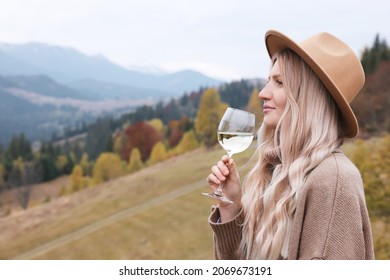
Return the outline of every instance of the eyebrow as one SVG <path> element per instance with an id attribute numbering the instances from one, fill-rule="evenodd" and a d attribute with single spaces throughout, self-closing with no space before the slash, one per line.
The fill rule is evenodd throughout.
<path id="1" fill-rule="evenodd" d="M 281 77 L 281 75 L 279 74 L 274 75 L 268 76 L 268 80 L 272 79 L 270 78 L 275 79 L 280 79 Z"/>

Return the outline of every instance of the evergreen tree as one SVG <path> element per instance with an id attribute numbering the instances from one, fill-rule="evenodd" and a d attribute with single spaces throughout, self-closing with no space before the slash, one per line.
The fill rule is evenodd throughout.
<path id="1" fill-rule="evenodd" d="M 390 49 L 387 45 L 387 43 L 385 39 L 381 39 L 379 35 L 380 34 L 376 34 L 373 44 L 374 45 L 370 48 L 365 48 L 362 55 L 361 62 L 363 66 L 364 70 L 366 74 L 370 74 L 374 73 L 377 67 L 382 61 L 386 61 L 390 60 Z"/>
<path id="2" fill-rule="evenodd" d="M 112 151 L 113 144 L 112 139 L 113 128 L 114 124 L 111 118 L 107 118 L 97 122 L 94 124 L 90 125 L 87 132 L 86 143 L 85 145 L 87 154 L 91 160 L 95 160 L 101 153 L 106 152 Z"/>
<path id="3" fill-rule="evenodd" d="M 60 153 L 59 149 L 54 148 L 52 144 L 50 143 L 44 143 L 41 147 L 39 154 L 39 161 L 42 171 L 42 180 L 45 181 L 51 180 L 57 177 L 62 174 L 63 171 L 56 168 L 61 164 L 57 160 L 60 154 Z"/>
<path id="4" fill-rule="evenodd" d="M 1 193 L 4 187 L 5 183 L 5 169 L 3 165 L 1 163 L 0 165 L 0 193 Z"/>
<path id="5" fill-rule="evenodd" d="M 238 108 L 238 109 L 245 108 L 248 103 L 253 87 L 248 81 L 244 80 L 240 80 L 225 84 L 219 88 L 220 97 L 222 101 L 228 103 L 231 107 Z"/>

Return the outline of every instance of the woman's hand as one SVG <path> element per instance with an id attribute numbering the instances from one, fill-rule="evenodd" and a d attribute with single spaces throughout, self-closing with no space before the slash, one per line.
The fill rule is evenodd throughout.
<path id="1" fill-rule="evenodd" d="M 241 203 L 242 190 L 241 185 L 239 174 L 238 174 L 234 160 L 226 155 L 224 155 L 218 163 L 211 168 L 211 174 L 207 177 L 207 181 L 212 191 L 216 190 L 222 183 L 222 190 L 225 196 L 234 202 L 234 203 L 219 202 L 219 207 L 221 215 L 222 222 L 232 219 L 240 210 L 242 206 Z"/>

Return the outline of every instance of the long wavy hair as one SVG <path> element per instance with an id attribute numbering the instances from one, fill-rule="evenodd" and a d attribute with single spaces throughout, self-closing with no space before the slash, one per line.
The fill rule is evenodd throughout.
<path id="1" fill-rule="evenodd" d="M 287 94 L 287 100 L 285 109 L 276 127 L 272 129 L 261 126 L 258 132 L 258 147 L 252 160 L 253 166 L 246 177 L 243 184 L 245 188 L 242 199 L 245 218 L 243 225 L 243 236 L 240 246 L 240 251 L 242 259 L 287 259 L 289 243 L 294 215 L 296 208 L 296 199 L 310 172 L 322 161 L 343 144 L 342 124 L 340 123 L 339 112 L 330 94 L 315 74 L 299 56 L 290 50 L 282 50 L 272 58 L 272 66 L 278 59 L 284 88 Z"/>

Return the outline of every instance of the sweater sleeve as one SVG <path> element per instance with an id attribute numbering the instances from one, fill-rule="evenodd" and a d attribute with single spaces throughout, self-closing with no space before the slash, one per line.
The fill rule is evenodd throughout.
<path id="1" fill-rule="evenodd" d="M 370 223 L 365 202 L 363 187 L 359 171 L 356 168 L 351 162 L 342 155 L 334 155 L 323 164 L 314 170 L 310 177 L 297 202 L 295 230 L 300 232 L 300 236 L 290 241 L 292 251 L 296 250 L 297 254 L 294 258 L 305 259 L 374 259 L 373 247 Z"/>
<path id="2" fill-rule="evenodd" d="M 242 224 L 244 220 L 244 215 L 242 210 L 230 221 L 223 223 L 218 222 L 220 215 L 218 207 L 214 207 L 209 218 L 209 223 L 214 233 L 213 237 L 214 239 L 214 251 L 216 259 L 239 259 L 238 250 L 241 241 L 242 235 Z"/>

